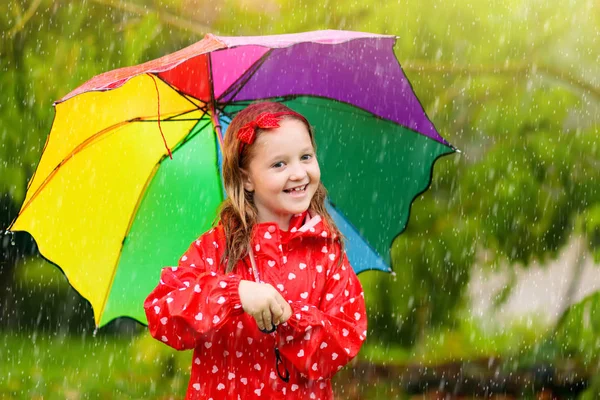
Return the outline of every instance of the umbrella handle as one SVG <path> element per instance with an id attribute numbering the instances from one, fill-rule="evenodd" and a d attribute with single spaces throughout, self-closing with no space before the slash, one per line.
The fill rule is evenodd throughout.
<path id="1" fill-rule="evenodd" d="M 277 328 L 277 326 L 273 325 L 272 324 L 272 328 L 270 330 L 264 329 L 258 329 L 262 332 L 266 334 L 269 334 L 275 332 Z"/>

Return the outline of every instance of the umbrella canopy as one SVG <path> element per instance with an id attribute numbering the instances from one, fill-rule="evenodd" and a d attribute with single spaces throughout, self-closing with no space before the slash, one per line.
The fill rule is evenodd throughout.
<path id="1" fill-rule="evenodd" d="M 260 99 L 279 101 L 305 116 L 314 127 L 322 179 L 329 192 L 329 210 L 347 240 L 347 254 L 357 273 L 367 269 L 390 271 L 390 244 L 406 225 L 412 200 L 429 186 L 434 160 L 456 150 L 439 135 L 425 114 L 395 56 L 395 36 L 343 31 L 321 31 L 296 34 L 258 37 L 220 37 L 208 34 L 203 40 L 170 55 L 140 65 L 116 70 L 96 76 L 55 103 L 56 116 L 40 161 L 19 214 L 10 230 L 27 231 L 34 237 L 43 256 L 61 268 L 74 288 L 93 305 L 97 327 L 124 315 L 145 323 L 143 300 L 154 287 L 163 266 L 174 265 L 190 243 L 211 226 L 224 195 L 220 175 L 222 134 L 234 115 L 250 103 Z"/>

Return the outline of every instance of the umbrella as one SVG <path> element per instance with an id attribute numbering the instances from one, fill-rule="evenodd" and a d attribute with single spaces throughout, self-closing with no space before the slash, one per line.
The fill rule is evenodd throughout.
<path id="1" fill-rule="evenodd" d="M 429 186 L 434 160 L 456 150 L 440 136 L 424 112 L 393 52 L 396 36 L 344 31 L 320 31 L 259 37 L 223 37 L 207 34 L 204 39 L 179 51 L 140 65 L 118 69 L 96 76 L 55 103 L 55 118 L 36 172 L 30 182 L 23 205 L 10 230 L 30 232 L 43 256 L 61 268 L 72 286 L 92 304 L 97 327 L 124 315 L 146 323 L 142 303 L 157 282 L 162 266 L 175 264 L 190 243 L 211 226 L 224 195 L 220 174 L 222 136 L 233 116 L 248 104 L 261 99 L 280 101 L 306 116 L 316 131 L 316 140 L 323 181 L 329 192 L 329 210 L 347 240 L 347 254 L 357 273 L 371 268 L 390 272 L 390 244 L 406 225 L 412 200 Z"/>

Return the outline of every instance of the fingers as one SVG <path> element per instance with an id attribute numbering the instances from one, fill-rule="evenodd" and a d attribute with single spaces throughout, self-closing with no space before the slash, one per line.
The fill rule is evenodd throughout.
<path id="1" fill-rule="evenodd" d="M 262 312 L 262 318 L 264 326 L 260 329 L 268 330 L 268 331 L 272 330 L 273 326 L 272 321 L 272 317 L 270 308 L 264 308 Z"/>
<path id="2" fill-rule="evenodd" d="M 278 304 L 281 309 L 281 314 L 279 317 L 279 323 L 283 323 L 287 321 L 290 318 L 291 314 L 291 307 L 284 298 L 280 295 L 278 295 L 276 299 Z"/>
<path id="3" fill-rule="evenodd" d="M 272 330 L 275 326 L 287 321 L 290 317 L 292 313 L 291 307 L 277 290 L 272 285 L 252 282 L 248 281 L 240 281 L 240 298 L 244 311 L 248 312 L 255 320 L 259 329 L 268 331 Z"/>
<path id="4" fill-rule="evenodd" d="M 284 310 L 281 304 L 275 299 L 270 302 L 270 310 L 274 325 L 278 325 L 284 312 Z"/>
<path id="5" fill-rule="evenodd" d="M 265 328 L 265 324 L 263 320 L 263 315 L 261 311 L 260 311 L 255 314 L 251 314 L 253 318 L 254 318 L 259 329 L 264 330 Z"/>
<path id="6" fill-rule="evenodd" d="M 291 317 L 292 313 L 292 309 L 290 305 L 286 301 L 283 314 L 280 320 L 281 320 L 282 323 L 285 322 Z"/>
<path id="7" fill-rule="evenodd" d="M 284 299 L 282 295 L 278 292 L 276 298 L 276 299 L 278 303 L 281 307 L 283 312 L 280 318 L 279 317 L 280 323 L 283 323 L 287 321 L 291 316 L 292 312 L 290 304 Z"/>

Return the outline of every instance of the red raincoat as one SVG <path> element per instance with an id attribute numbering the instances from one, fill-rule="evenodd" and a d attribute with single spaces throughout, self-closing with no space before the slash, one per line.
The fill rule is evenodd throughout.
<path id="1" fill-rule="evenodd" d="M 274 222 L 254 225 L 252 242 L 259 278 L 276 288 L 290 304 L 293 315 L 272 334 L 261 333 L 252 316 L 243 311 L 238 290 L 240 280 L 255 280 L 248 255 L 238 263 L 233 273 L 224 274 L 224 266 L 218 265 L 225 246 L 223 227 L 219 225 L 196 240 L 182 257 L 178 267 L 163 268 L 159 284 L 147 298 L 144 305 L 151 335 L 177 350 L 194 349 L 193 361 L 186 399 L 333 399 L 330 378 L 357 354 L 366 337 L 367 321 L 362 287 L 338 242 L 331 240 L 332 233 L 318 215 L 310 219 L 306 213 L 292 217 L 289 231 L 281 231 Z M 280 351 L 279 375 L 285 376 L 284 367 L 290 372 L 287 383 L 277 375 L 275 347 Z"/>

